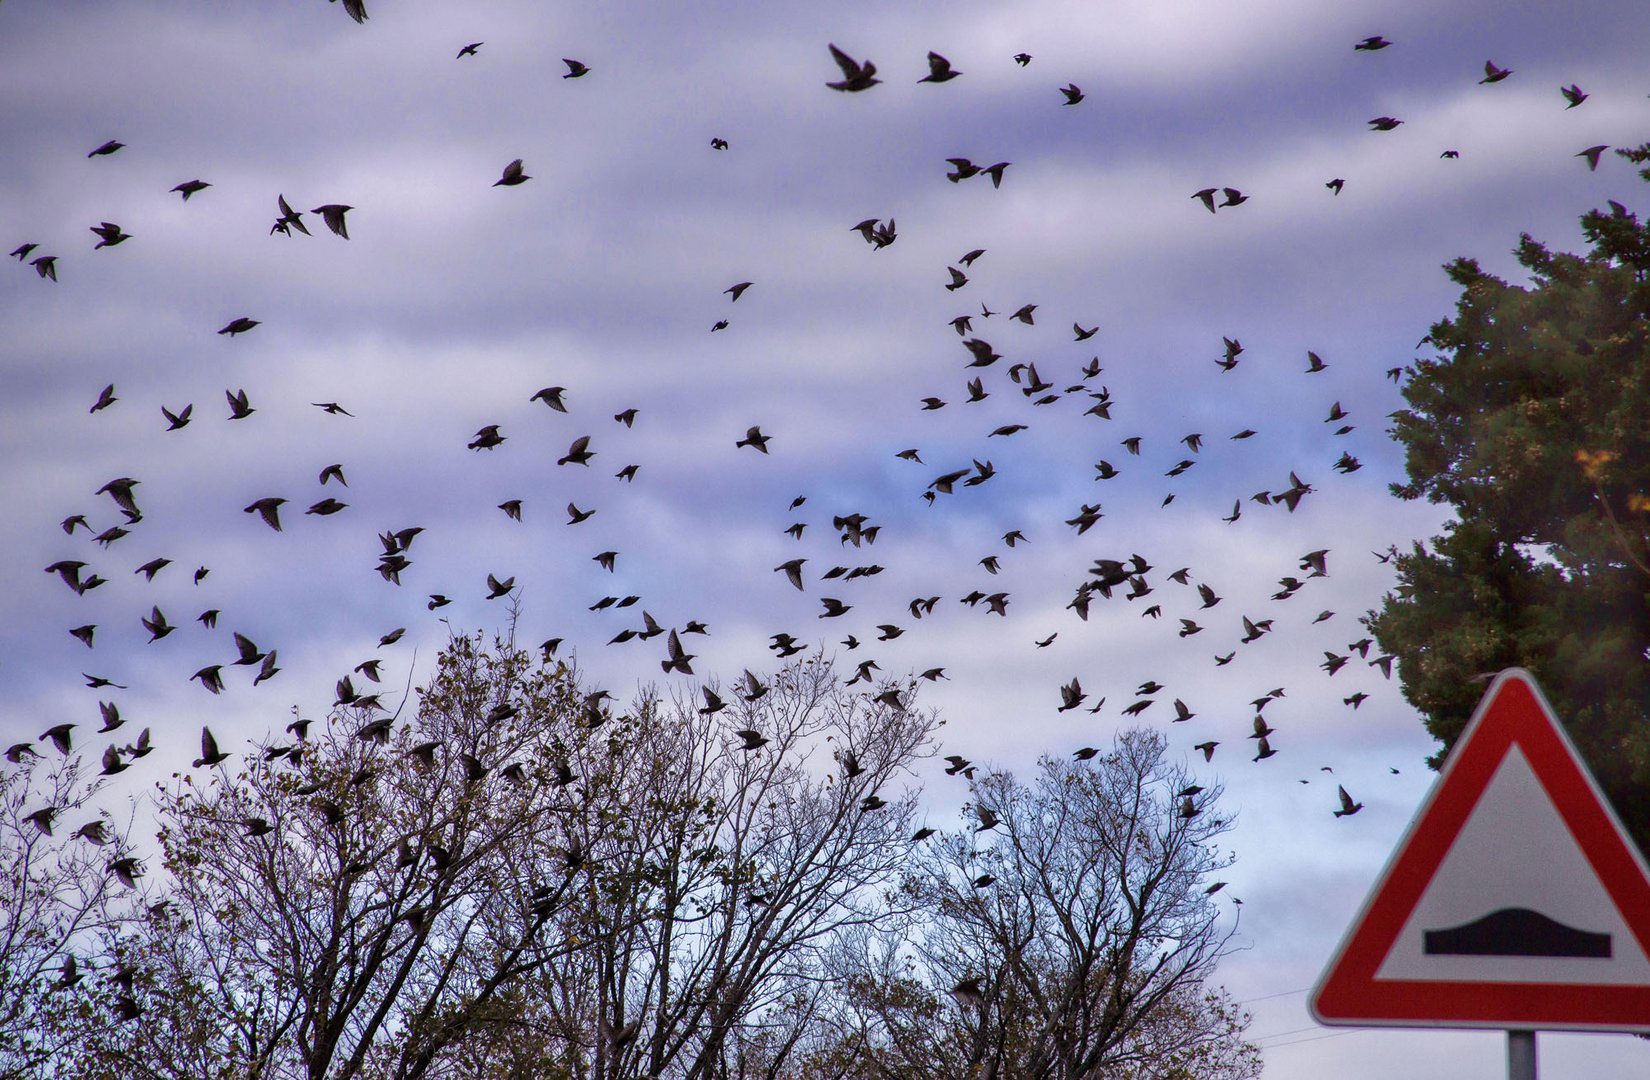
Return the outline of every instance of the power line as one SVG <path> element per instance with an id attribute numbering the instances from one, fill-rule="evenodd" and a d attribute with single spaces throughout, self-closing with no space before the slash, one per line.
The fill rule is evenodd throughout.
<path id="1" fill-rule="evenodd" d="M 1268 1050 L 1276 1048 L 1343 1036 L 1361 1033 L 1357 1030 L 1346 1030 L 1325 1033 L 1305 1038 L 1295 1039 L 1285 1042 L 1273 1044 L 1262 1049 Z"/>

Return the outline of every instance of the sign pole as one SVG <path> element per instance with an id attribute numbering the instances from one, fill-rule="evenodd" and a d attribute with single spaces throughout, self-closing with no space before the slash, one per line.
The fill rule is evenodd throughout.
<path id="1" fill-rule="evenodd" d="M 1507 1030 L 1508 1080 L 1537 1080 L 1536 1032 L 1532 1030 Z"/>

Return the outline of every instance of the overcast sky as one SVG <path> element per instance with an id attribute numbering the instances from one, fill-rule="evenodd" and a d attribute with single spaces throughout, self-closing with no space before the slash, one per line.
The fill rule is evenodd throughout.
<path id="1" fill-rule="evenodd" d="M 1253 1011 L 1269 1079 L 1500 1076 L 1500 1035 L 1322 1030 L 1304 1011 L 1310 986 L 1428 786 L 1432 742 L 1391 681 L 1349 648 L 1393 580 L 1376 555 L 1438 531 L 1441 513 L 1388 495 L 1404 464 L 1385 431 L 1417 342 L 1456 299 L 1440 265 L 1463 254 L 1509 276 L 1520 231 L 1573 251 L 1579 215 L 1610 197 L 1642 211 L 1645 186 L 1611 153 L 1591 172 L 1577 151 L 1650 138 L 1650 30 L 1642 3 L 1082 3 L 547 5 L 529 0 L 370 0 L 364 26 L 323 2 L 0 4 L 0 250 L 40 245 L 0 274 L 1 546 L 0 739 L 9 745 L 63 719 L 95 732 L 102 699 L 166 745 L 132 774 L 147 785 L 189 758 L 202 722 L 230 749 L 330 705 L 336 678 L 377 654 L 395 691 L 424 672 L 449 632 L 502 629 L 507 600 L 487 600 L 487 574 L 516 581 L 524 642 L 560 637 L 591 679 L 622 693 L 661 681 L 662 639 L 605 644 L 648 612 L 664 627 L 707 626 L 684 639 L 703 678 L 772 668 L 769 636 L 783 632 L 895 678 L 943 665 L 919 700 L 944 711 L 946 750 L 1010 770 L 1109 739 L 1148 679 L 1163 685 L 1137 721 L 1163 728 L 1238 816 L 1229 886 L 1244 945 L 1220 977 Z M 1553 1075 L 1630 1075 L 1650 1071 L 1650 1045 L 1624 1036 L 1542 1036 Z M 1086 622 L 1067 607 L 1094 560 L 1139 554 L 1151 564 L 1149 597 L 1096 599 Z M 189 674 L 235 658 L 231 630 L 279 652 L 282 674 L 255 689 L 243 667 L 212 697 Z M 421 525 L 398 588 L 378 575 L 379 532 Z M 879 86 L 839 94 L 828 43 L 876 66 Z M 935 769 L 922 776 L 933 821 L 951 823 L 967 792 Z M 106 546 L 91 537 L 126 521 L 102 485 L 130 476 L 143 519 Z M 79 559 L 108 583 L 78 596 L 42 566 Z M 1254 763 L 1251 700 L 1284 688 L 1264 709 L 1277 756 Z M 881 531 L 859 548 L 841 542 L 832 517 L 860 513 Z M 1293 511 L 1252 498 L 1292 487 L 1291 472 L 1312 489 Z M 960 78 L 919 85 L 930 49 L 950 59 Z M 1192 194 L 1213 186 L 1248 198 L 1211 214 Z M 153 644 L 139 620 L 157 605 L 178 630 Z M 271 233 L 283 195 L 311 235 Z M 1057 712 L 1071 678 L 1102 710 Z M 959 601 L 973 590 L 1009 595 L 1004 616 Z M 894 229 L 894 242 L 875 247 L 851 227 L 868 218 Z M 283 497 L 279 534 L 242 508 Z M 1006 170 L 948 183 L 951 157 Z M 925 500 L 938 475 L 995 475 Z M 348 204 L 346 241 L 311 209 Z M 225 393 L 242 389 L 255 412 L 233 421 Z M 1308 578 L 1300 557 L 1323 548 L 1328 576 Z M 821 581 L 830 568 L 875 565 L 880 574 Z M 773 567 L 805 557 L 800 593 Z M 1338 782 L 1365 808 L 1336 820 Z M 505 438 L 495 449 L 466 448 L 486 424 Z M 1082 534 L 1067 520 L 1098 503 L 1102 517 Z M 590 464 L 555 464 L 587 435 Z M 529 398 L 564 386 L 565 414 Z M 131 238 L 96 251 L 102 221 Z M 170 188 L 196 178 L 211 184 L 186 202 Z M 972 369 L 971 338 L 1002 357 Z M 329 496 L 349 505 L 332 516 L 303 511 Z M 1274 626 L 1244 645 L 1242 615 Z M 1287 575 L 1305 582 L 1287 601 L 1270 599 Z M 529 181 L 494 186 L 517 157 Z M 734 445 L 758 425 L 769 453 Z M 149 581 L 133 570 L 159 556 L 172 560 Z M 1481 85 L 1487 59 L 1513 74 Z M 88 690 L 83 672 L 130 688 Z M 316 478 L 339 462 L 348 488 Z M 91 651 L 67 631 L 95 624 Z M 822 596 L 852 607 L 823 620 Z M 31 263 L 55 255 L 55 283 Z M 1207 766 L 1192 744 L 1221 742 Z M 1325 652 L 1352 658 L 1331 678 Z M 637 604 L 589 611 L 606 595 Z"/>

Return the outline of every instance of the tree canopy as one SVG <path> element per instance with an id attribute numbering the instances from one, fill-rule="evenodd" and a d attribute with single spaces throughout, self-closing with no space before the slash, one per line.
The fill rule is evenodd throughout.
<path id="1" fill-rule="evenodd" d="M 1447 504 L 1456 514 L 1442 534 L 1395 557 L 1399 585 L 1369 622 L 1383 650 L 1398 657 L 1403 691 L 1444 745 L 1435 765 L 1461 733 L 1484 689 L 1485 676 L 1514 664 L 1532 671 L 1640 846 L 1650 848 L 1650 502 L 1650 230 L 1619 202 L 1580 219 L 1590 248 L 1584 255 L 1556 252 L 1525 234 L 1515 252 L 1530 281 L 1510 284 L 1463 257 L 1445 268 L 1462 291 L 1454 317 L 1437 322 L 1426 339 L 1439 355 L 1415 361 L 1403 390 L 1410 407 L 1394 415 L 1394 435 L 1406 450 L 1409 482 L 1392 487 L 1398 497 Z M 1620 153 L 1640 165 L 1650 159 L 1648 145 Z"/>
<path id="2" fill-rule="evenodd" d="M 918 679 L 894 679 L 857 691 L 819 654 L 726 688 L 714 682 L 667 694 L 645 686 L 628 705 L 582 686 L 574 668 L 499 641 L 454 637 L 404 722 L 341 681 L 333 709 L 235 752 L 212 750 L 153 794 L 153 845 L 112 829 L 106 813 L 82 825 L 102 780 L 82 777 L 77 755 L 27 756 L 0 776 L 0 856 L 19 889 L 0 917 L 0 1076 L 185 1078 L 288 1077 L 298 1080 L 549 1077 L 812 1080 L 866 1067 L 901 1076 L 1243 1078 L 1259 1068 L 1242 1012 L 1208 982 L 1234 931 L 1206 880 L 1231 862 L 1212 844 L 1230 825 L 1217 811 L 1218 787 L 1198 788 L 1154 733 L 1128 732 L 1097 762 L 1046 759 L 1032 785 L 995 771 L 974 781 L 964 829 L 918 829 L 916 769 L 935 752 L 939 716 L 918 706 Z M 915 962 L 921 974 L 889 977 L 877 964 Z"/>

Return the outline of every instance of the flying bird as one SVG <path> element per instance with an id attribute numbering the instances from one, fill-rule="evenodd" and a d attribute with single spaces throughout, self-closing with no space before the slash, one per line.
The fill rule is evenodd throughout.
<path id="1" fill-rule="evenodd" d="M 311 235 L 301 219 L 301 213 L 294 211 L 282 194 L 278 194 L 278 207 L 280 214 L 270 229 L 271 235 L 278 231 L 290 238 L 293 227 L 305 235 Z"/>
<path id="2" fill-rule="evenodd" d="M 111 139 L 98 146 L 86 155 L 88 159 L 97 156 L 106 156 L 111 155 L 123 148 L 126 144 Z"/>
<path id="3" fill-rule="evenodd" d="M 1085 96 L 1082 90 L 1075 83 L 1069 83 L 1068 85 L 1059 89 L 1066 99 L 1063 103 L 1065 105 L 1075 105 L 1081 102 Z"/>
<path id="4" fill-rule="evenodd" d="M 455 59 L 461 59 L 466 56 L 477 56 L 477 50 L 485 43 L 480 41 L 465 44 L 456 55 Z"/>
<path id="5" fill-rule="evenodd" d="M 1590 95 L 1583 91 L 1575 83 L 1565 87 L 1561 87 L 1560 91 L 1568 103 L 1566 109 L 1575 108 L 1584 102 Z"/>
<path id="6" fill-rule="evenodd" d="M 201 757 L 193 760 L 193 767 L 213 767 L 226 760 L 229 754 L 219 750 L 218 745 L 209 728 L 203 726 L 201 734 Z"/>
<path id="7" fill-rule="evenodd" d="M 524 172 L 523 160 L 518 158 L 506 165 L 502 171 L 500 179 L 494 182 L 493 186 L 517 186 L 533 178 Z"/>
<path id="8" fill-rule="evenodd" d="M 873 63 L 868 60 L 863 63 L 856 61 L 832 43 L 828 49 L 844 76 L 840 81 L 825 83 L 830 88 L 845 92 L 855 92 L 865 90 L 881 81 L 875 77 L 876 69 Z"/>
<path id="9" fill-rule="evenodd" d="M 671 629 L 667 636 L 667 659 L 660 662 L 663 671 L 668 674 L 673 670 L 685 675 L 693 675 L 690 662 L 695 656 L 685 652 L 675 629 Z"/>
<path id="10" fill-rule="evenodd" d="M 40 733 L 39 738 L 49 740 L 60 754 L 67 755 L 70 751 L 72 743 L 71 730 L 78 725 L 68 722 L 62 722 Z"/>
<path id="11" fill-rule="evenodd" d="M 1484 67 L 1485 76 L 1479 80 L 1479 85 L 1496 83 L 1503 80 L 1513 73 L 1512 69 L 1499 68 L 1492 61 L 1486 60 Z"/>
<path id="12" fill-rule="evenodd" d="M 345 219 L 345 214 L 354 208 L 348 205 L 340 204 L 325 204 L 310 211 L 322 215 L 324 224 L 336 235 L 344 239 L 349 240 Z"/>
<path id="13" fill-rule="evenodd" d="M 929 74 L 918 80 L 919 83 L 925 82 L 938 83 L 948 81 L 961 75 L 963 73 L 953 69 L 945 57 L 931 50 L 927 55 Z"/>
<path id="14" fill-rule="evenodd" d="M 801 567 L 806 562 L 806 558 L 794 558 L 775 567 L 773 572 L 784 572 L 789 582 L 800 591 L 804 588 L 801 573 Z"/>
<path id="15" fill-rule="evenodd" d="M 282 531 L 278 513 L 279 506 L 285 503 L 287 499 L 276 497 L 263 497 L 242 509 L 247 513 L 257 513 L 270 528 L 278 532 Z"/>
<path id="16" fill-rule="evenodd" d="M 1392 42 L 1379 35 L 1364 38 L 1353 46 L 1355 51 L 1377 51 L 1390 46 Z"/>
<path id="17" fill-rule="evenodd" d="M 570 445 L 567 454 L 557 460 L 558 466 L 573 463 L 588 466 L 589 459 L 595 456 L 595 452 L 587 450 L 590 436 L 582 435 L 573 440 Z"/>
<path id="18" fill-rule="evenodd" d="M 89 229 L 100 238 L 99 243 L 95 245 L 94 250 L 116 245 L 130 238 L 130 234 L 125 233 L 118 224 L 105 221 Z"/>
<path id="19" fill-rule="evenodd" d="M 567 412 L 563 396 L 565 392 L 565 388 L 561 386 L 551 386 L 540 389 L 528 400 L 533 401 L 543 401 L 547 407 L 563 413 Z"/>
<path id="20" fill-rule="evenodd" d="M 1087 696 L 1080 686 L 1079 680 L 1074 677 L 1069 683 L 1060 687 L 1060 693 L 1063 704 L 1056 710 L 1060 712 L 1069 711 L 1080 706 Z"/>
<path id="21" fill-rule="evenodd" d="M 569 58 L 563 58 L 563 62 L 569 70 L 561 77 L 565 79 L 579 78 L 588 74 L 591 69 L 581 61 Z"/>

